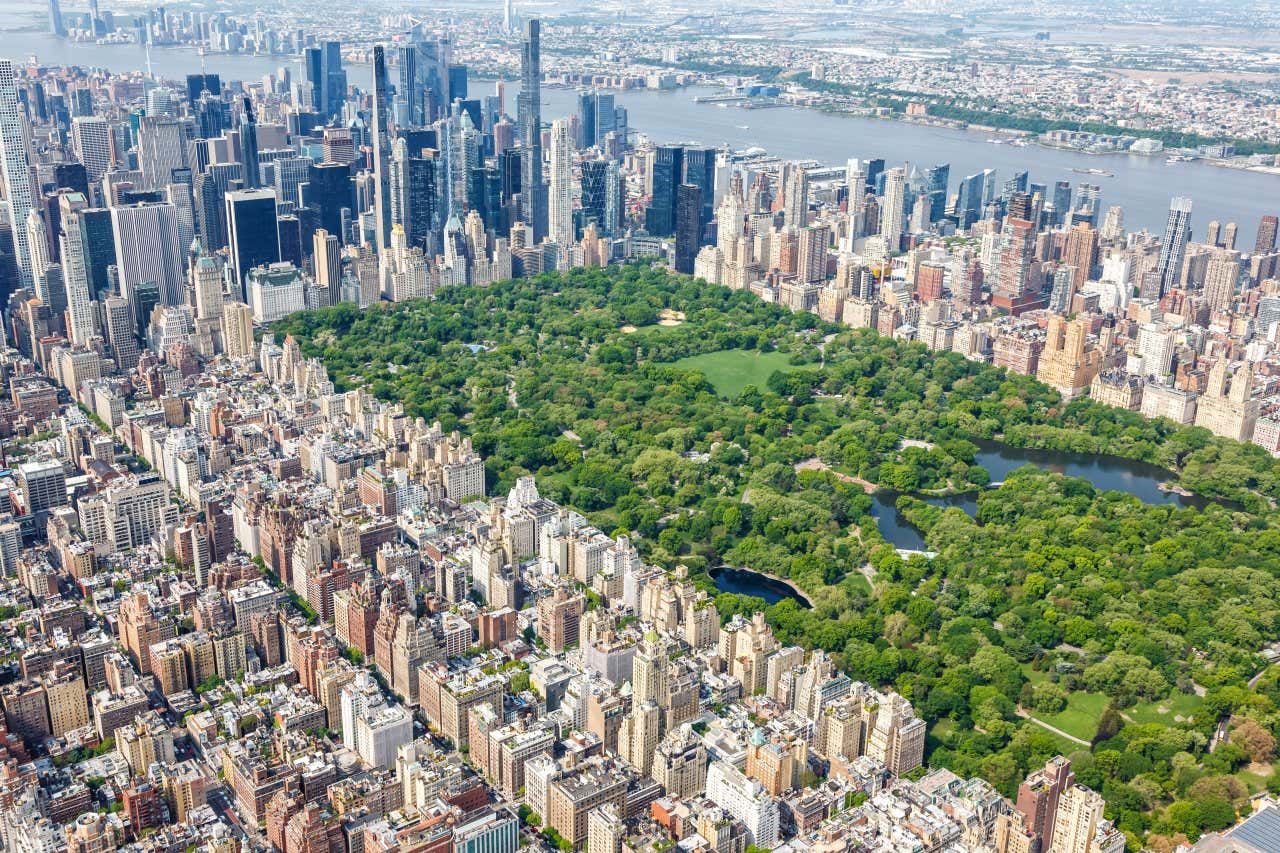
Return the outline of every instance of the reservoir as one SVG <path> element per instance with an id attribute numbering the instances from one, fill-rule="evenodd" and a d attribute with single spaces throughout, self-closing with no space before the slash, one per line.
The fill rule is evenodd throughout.
<path id="1" fill-rule="evenodd" d="M 676 90 L 616 92 L 616 102 L 628 110 L 630 128 L 657 142 L 729 146 L 739 151 L 756 145 L 783 159 L 813 159 L 829 165 L 844 164 L 850 157 L 886 159 L 888 166 L 907 162 L 922 168 L 943 162 L 951 165 L 951 193 L 961 177 L 993 167 L 1000 182 L 1026 169 L 1032 182 L 1050 185 L 1059 180 L 1100 186 L 1102 211 L 1113 204 L 1124 207 L 1126 229 L 1162 233 L 1172 195 L 1193 198 L 1193 236 L 1199 238 L 1210 220 L 1239 223 L 1240 243 L 1251 246 L 1261 216 L 1280 213 L 1280 176 L 1225 168 L 1198 162 L 1168 164 L 1163 156 L 1099 155 L 1027 145 L 993 144 L 987 140 L 1007 138 L 1003 133 L 931 127 L 881 119 L 836 115 L 798 107 L 747 109 L 737 105 L 696 104 L 693 98 L 719 91 L 706 86 Z M 146 68 L 145 52 L 135 44 L 106 45 L 75 43 L 32 29 L 35 5 L 22 3 L 23 14 L 0 12 L 3 55 L 23 63 L 31 54 L 48 64 L 76 64 L 126 71 Z M 284 56 L 207 54 L 205 67 L 228 80 L 259 80 L 283 66 L 299 74 L 298 60 Z M 192 47 L 152 48 L 151 59 L 155 74 L 175 80 L 200 69 L 200 58 Z M 576 112 L 576 93 L 569 89 L 544 87 L 543 119 L 547 121 Z M 348 65 L 349 83 L 368 90 L 372 74 L 369 66 Z M 492 81 L 472 80 L 470 95 L 477 98 L 493 91 Z M 514 114 L 518 83 L 505 83 L 506 111 Z M 1092 167 L 1114 172 L 1115 178 L 1077 173 Z"/>

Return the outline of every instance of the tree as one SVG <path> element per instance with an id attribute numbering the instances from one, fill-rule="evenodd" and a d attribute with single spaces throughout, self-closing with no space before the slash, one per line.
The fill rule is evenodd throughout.
<path id="1" fill-rule="evenodd" d="M 1274 756 L 1276 747 L 1276 738 L 1252 718 L 1234 719 L 1230 735 L 1232 741 L 1240 746 L 1253 762 L 1260 763 L 1268 762 Z"/>
<path id="2" fill-rule="evenodd" d="M 1123 727 L 1124 723 L 1121 714 L 1112 706 L 1108 706 L 1103 712 L 1099 719 L 1096 731 L 1092 741 L 1093 746 L 1109 741 L 1117 735 Z"/>

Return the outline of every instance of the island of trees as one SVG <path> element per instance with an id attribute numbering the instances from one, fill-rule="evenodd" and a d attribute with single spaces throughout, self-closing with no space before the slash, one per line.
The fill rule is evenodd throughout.
<path id="1" fill-rule="evenodd" d="M 752 296 L 646 267 L 629 266 L 446 289 L 435 300 L 359 309 L 348 304 L 293 316 L 275 326 L 325 362 L 338 389 L 362 387 L 416 415 L 465 431 L 488 460 L 491 490 L 502 493 L 521 475 L 534 474 L 543 493 L 584 513 L 604 531 L 630 533 L 652 563 L 687 566 L 724 615 L 763 608 L 782 640 L 827 649 L 852 677 L 894 687 L 930 722 L 928 761 L 988 780 L 1010 795 L 1027 772 L 1059 752 L 1070 756 L 1079 781 L 1104 793 L 1110 815 L 1136 844 L 1162 847 L 1232 823 L 1252 792 L 1280 786 L 1273 762 L 1280 719 L 1280 671 L 1260 654 L 1280 633 L 1280 466 L 1260 448 L 1078 399 L 1065 406 L 1056 392 L 1026 377 L 790 312 Z M 976 461 L 978 439 L 1022 446 L 1115 455 L 1163 466 L 1179 487 L 1213 500 L 1204 509 L 1153 504 L 1033 467 L 1018 469 L 996 489 Z M 727 563 L 786 578 L 804 590 L 814 607 L 719 593 L 709 570 Z M 902 493 L 896 506 L 924 535 L 930 553 L 901 556 L 881 535 L 871 512 L 875 487 Z M 917 495 L 977 492 L 977 515 L 924 503 Z"/>

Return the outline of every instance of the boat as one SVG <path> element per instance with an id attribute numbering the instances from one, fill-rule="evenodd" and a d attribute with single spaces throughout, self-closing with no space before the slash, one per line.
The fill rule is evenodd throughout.
<path id="1" fill-rule="evenodd" d="M 738 129 L 744 130 L 748 130 L 751 128 L 747 125 L 740 125 L 735 127 L 739 128 Z"/>
<path id="2" fill-rule="evenodd" d="M 1087 168 L 1071 167 L 1070 171 L 1081 174 L 1085 174 L 1104 177 L 1115 177 L 1115 173 L 1107 170 L 1096 168 Z"/>
<path id="3" fill-rule="evenodd" d="M 1192 162 L 1195 158 L 1191 156 L 1175 154 L 1170 156 L 1165 160 L 1166 164 L 1174 164 L 1188 162 Z"/>

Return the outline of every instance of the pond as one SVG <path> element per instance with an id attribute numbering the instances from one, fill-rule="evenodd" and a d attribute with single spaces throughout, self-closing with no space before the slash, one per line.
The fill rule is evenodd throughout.
<path id="1" fill-rule="evenodd" d="M 760 573 L 746 569 L 724 566 L 713 569 L 710 573 L 720 591 L 763 598 L 768 604 L 775 604 L 787 598 L 794 599 L 803 609 L 810 609 L 811 605 L 805 596 L 785 581 Z"/>

